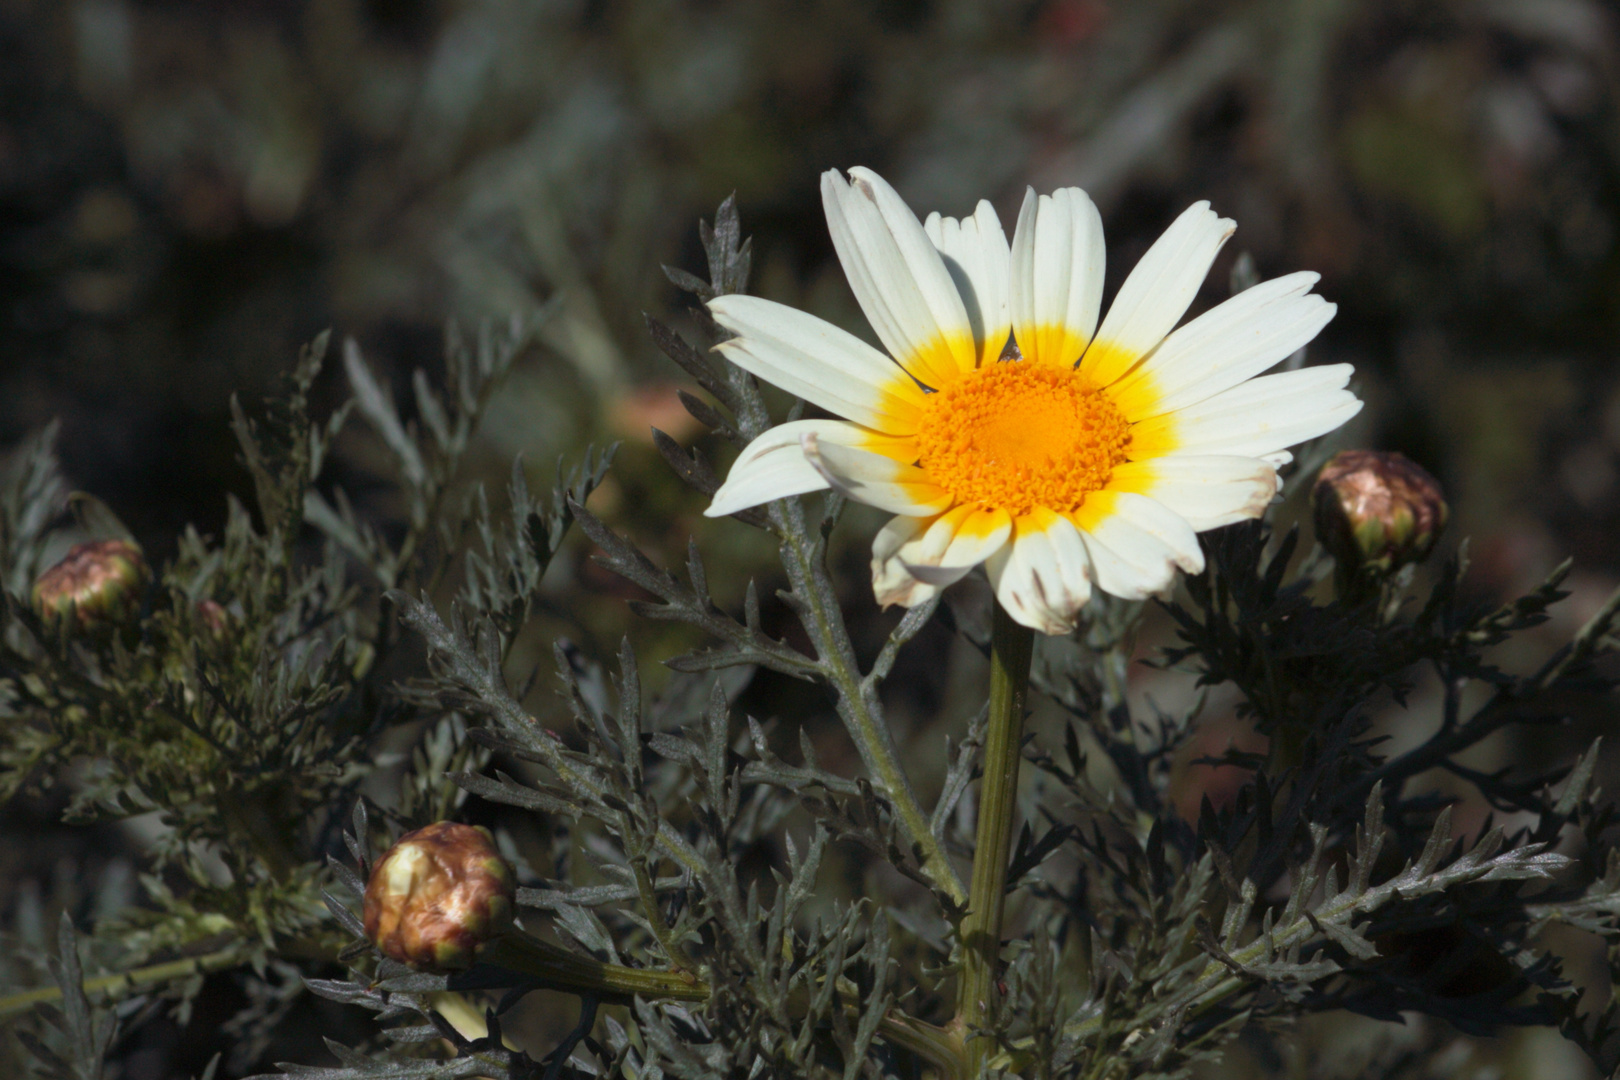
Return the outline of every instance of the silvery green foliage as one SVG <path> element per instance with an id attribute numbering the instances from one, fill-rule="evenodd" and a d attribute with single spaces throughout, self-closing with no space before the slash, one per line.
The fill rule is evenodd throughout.
<path id="1" fill-rule="evenodd" d="M 95 1012 L 82 988 L 83 975 L 76 935 L 71 918 L 64 914 L 59 935 L 59 956 L 51 959 L 51 972 L 63 991 L 60 1008 L 48 1005 L 40 1008 L 41 1017 L 64 1037 L 66 1054 L 59 1054 L 30 1032 L 20 1032 L 19 1037 L 32 1052 L 41 1067 L 41 1074 L 54 1080 L 98 1080 L 103 1075 L 106 1055 L 117 1032 L 116 1018 L 105 1012 Z"/>
<path id="2" fill-rule="evenodd" d="M 338 954 L 345 942 L 322 903 L 325 853 L 385 741 L 411 738 L 394 813 L 400 822 L 425 824 L 452 812 L 466 796 L 445 775 L 486 762 L 459 716 L 421 708 L 397 682 L 396 659 L 405 638 L 382 593 L 390 586 L 430 580 L 451 568 L 462 532 L 482 530 L 486 575 L 499 580 L 499 600 L 518 611 L 529 602 L 569 523 L 567 498 L 585 498 L 606 472 L 606 456 L 593 455 L 537 503 L 516 478 L 517 524 L 501 526 L 479 494 L 453 491 L 454 478 L 494 387 L 530 340 L 530 327 L 514 325 L 467 342 L 450 333 L 442 392 L 419 373 L 413 383 L 419 426 L 405 423 L 351 342 L 345 372 L 354 397 L 322 421 L 311 416 L 310 398 L 328 349 L 324 334 L 301 356 L 283 390 L 254 417 L 237 405 L 234 430 L 257 497 L 252 511 L 232 499 L 219 538 L 189 530 L 145 598 L 139 626 L 105 641 L 58 640 L 46 634 L 28 607 L 28 586 L 40 569 L 87 526 L 64 523 L 71 501 L 54 452 L 55 425 L 19 446 L 0 470 L 0 717 L 0 794 L 66 788 L 67 815 L 75 823 L 143 818 L 139 904 L 129 905 L 128 886 L 96 900 L 96 933 L 86 941 L 91 1003 L 128 1010 L 150 993 L 165 997 L 183 1020 L 208 972 L 241 969 L 251 1005 L 233 1025 L 238 1053 L 224 1065 L 240 1074 L 286 1012 L 310 960 Z M 317 489 L 332 442 L 356 409 L 379 437 L 394 462 L 408 515 L 403 531 L 385 537 L 360 521 L 341 488 Z M 42 935 L 21 922 L 6 928 L 0 1015 L 23 1011 L 48 984 Z M 35 1043 L 94 1074 L 83 1024 L 33 1025 Z M 46 898 L 53 907 L 85 910 L 69 895 Z"/>
<path id="3" fill-rule="evenodd" d="M 344 355 L 354 406 L 394 462 L 406 510 L 403 530 L 387 537 L 340 495 L 313 487 L 338 419 L 316 425 L 305 405 L 323 343 L 306 356 L 264 436 L 237 422 L 259 491 L 259 523 L 238 509 L 221 544 L 189 537 L 136 647 L 49 654 L 13 599 L 5 639 L 6 761 L 15 785 L 40 782 L 72 752 L 110 761 L 80 777 L 77 814 L 165 808 L 176 835 L 153 846 L 153 863 L 185 871 L 183 890 L 149 879 L 146 904 L 99 930 L 125 944 L 109 965 L 188 957 L 165 981 L 96 982 L 89 998 L 64 960 L 61 1049 L 33 1036 L 47 1075 L 97 1076 L 109 1022 L 93 1002 L 196 985 L 203 939 L 233 941 L 218 966 L 297 963 L 311 993 L 370 1012 L 373 1033 L 353 1045 L 327 1040 L 336 1064 L 285 1063 L 281 1074 L 336 1080 L 449 1077 L 908 1077 L 952 1073 L 950 1013 L 983 711 L 960 732 L 932 807 L 913 788 L 884 715 L 881 687 L 903 648 L 931 618 L 988 650 L 988 619 L 969 588 L 907 613 L 864 665 L 841 613 L 826 550 L 843 508 L 838 497 L 796 497 L 738 516 L 777 543 L 794 634 L 774 631 L 751 584 L 737 613 L 718 605 L 696 546 L 678 571 L 663 567 L 583 507 L 607 463 L 593 455 L 540 497 L 516 468 L 502 511 L 451 494 L 477 416 L 516 346 L 490 338 L 450 362 L 444 398 L 417 379 L 415 431 L 355 349 Z M 1613 811 L 1594 788 L 1599 747 L 1550 772 L 1479 773 L 1459 757 L 1501 730 L 1550 724 L 1613 693 L 1616 597 L 1537 671 L 1519 675 L 1492 664 L 1486 650 L 1545 620 L 1566 570 L 1517 603 L 1485 611 L 1465 601 L 1460 557 L 1419 597 L 1408 573 L 1356 607 L 1314 598 L 1325 566 L 1258 521 L 1207 535 L 1208 569 L 1166 606 L 1180 643 L 1159 660 L 1236 687 L 1258 727 L 1294 753 L 1224 760 L 1258 772 L 1234 804 L 1186 823 L 1168 804 L 1171 762 L 1195 731 L 1197 713 L 1137 715 L 1123 689 L 1144 605 L 1098 598 L 1076 636 L 1042 641 L 1032 681 L 1068 718 L 1027 743 L 1030 790 L 1007 881 L 1017 895 L 992 1022 L 993 1069 L 1034 1077 L 1186 1076 L 1237 1037 L 1285 1040 L 1280 1020 L 1337 1009 L 1386 1019 L 1425 1013 L 1472 1034 L 1552 1024 L 1608 1071 L 1620 1061 L 1614 1008 L 1586 1008 L 1545 939 L 1556 924 L 1620 942 L 1620 862 L 1612 843 Z M 548 929 L 593 970 L 668 973 L 708 988 L 707 1000 L 682 1002 L 481 965 L 451 976 L 415 972 L 378 956 L 363 939 L 357 907 L 375 844 L 475 800 L 554 838 L 549 877 L 525 869 L 518 900 L 526 927 Z M 540 578 L 575 521 L 610 569 L 646 591 L 637 613 L 694 628 L 708 643 L 672 660 L 669 687 L 650 697 L 629 642 L 611 659 L 558 639 L 552 660 L 573 724 L 549 731 L 524 704 L 533 680 L 512 678 L 511 645 L 536 616 Z M 760 668 L 820 686 L 860 757 L 859 773 L 836 772 L 732 703 Z M 694 416 L 740 446 L 773 422 L 755 382 L 649 319 L 653 339 L 714 401 L 683 397 Z M 46 439 L 17 455 L 0 490 L 7 582 L 41 542 L 39 500 L 60 498 Z M 196 780 L 171 785 L 162 754 L 112 753 L 114 725 L 137 715 L 148 745 L 179 739 L 191 774 L 225 776 L 234 792 L 277 791 L 245 847 Z M 1369 703 L 1404 694 L 1425 666 L 1444 688 L 1435 733 L 1395 753 L 1370 732 Z M 700 299 L 745 288 L 750 252 L 729 199 L 704 233 L 709 275 L 669 274 Z M 386 824 L 354 796 L 384 731 L 415 720 L 421 728 Z M 542 1049 L 508 1047 L 514 1005 L 535 989 L 564 987 L 579 1003 L 569 1032 Z M 1417 779 L 1436 768 L 1477 789 L 1505 819 L 1455 841 L 1447 801 Z M 227 583 L 246 648 L 207 643 L 188 610 Z M 1377 1067 L 1394 1076 L 1439 1069 L 1442 1037 L 1392 1050 Z M 717 473 L 701 455 L 660 437 L 658 447 L 682 480 L 712 492 Z M 864 863 L 865 896 L 828 901 L 824 882 L 838 851 Z M 214 882 L 192 852 L 199 842 L 229 854 L 230 883 Z M 290 539 L 302 519 L 328 539 L 319 558 L 298 555 Z M 471 1032 L 444 995 L 460 995 L 484 1015 Z M 712 342 L 720 333 L 699 306 L 691 317 Z"/>

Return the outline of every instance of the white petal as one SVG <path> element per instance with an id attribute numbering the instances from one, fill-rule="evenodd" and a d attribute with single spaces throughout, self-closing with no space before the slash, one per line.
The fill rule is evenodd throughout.
<path id="1" fill-rule="evenodd" d="M 1204 568 L 1204 557 L 1195 532 L 1187 521 L 1156 499 L 1134 492 L 1109 492 L 1112 496 L 1113 516 L 1126 521 L 1164 546 L 1175 564 L 1188 573 L 1200 573 Z M 1083 507 L 1077 516 L 1086 514 Z"/>
<path id="2" fill-rule="evenodd" d="M 1136 420 L 1191 406 L 1265 371 L 1311 341 L 1334 315 L 1337 307 L 1308 292 L 1320 275 L 1301 271 L 1245 290 L 1171 333 L 1150 358 L 1112 388 L 1111 395 L 1128 418 Z"/>
<path id="3" fill-rule="evenodd" d="M 1009 247 L 998 216 L 989 202 L 981 199 L 972 217 L 961 220 L 930 214 L 924 224 L 924 231 L 941 254 L 962 299 L 973 334 L 976 351 L 980 365 L 994 362 L 1000 357 L 1010 333 L 1009 296 Z"/>
<path id="4" fill-rule="evenodd" d="M 1100 520 L 1089 529 L 1080 530 L 1094 570 L 1096 585 L 1104 591 L 1127 600 L 1141 600 L 1164 591 L 1174 582 L 1175 566 L 1170 549 L 1122 517 L 1115 516 Z"/>
<path id="5" fill-rule="evenodd" d="M 1186 409 L 1140 422 L 1133 427 L 1129 454 L 1133 460 L 1149 460 L 1165 454 L 1214 454 L 1262 457 L 1334 430 L 1358 412 L 1363 404 L 1344 388 L 1353 370 L 1349 364 L 1312 367 L 1252 379 Z"/>
<path id="6" fill-rule="evenodd" d="M 848 182 L 835 169 L 822 174 L 823 201 L 833 242 L 856 298 L 881 342 L 911 374 L 934 388 L 946 385 L 974 367 L 973 334 L 960 296 L 940 255 L 909 208 L 886 182 L 868 169 L 852 168 Z"/>
<path id="7" fill-rule="evenodd" d="M 1191 525 L 1162 504 L 1141 494 L 1107 489 L 1089 495 L 1080 509 L 1069 516 L 1084 537 L 1096 571 L 1096 583 L 1107 592 L 1129 599 L 1140 599 L 1170 587 L 1177 567 L 1193 574 L 1203 570 L 1204 558 Z"/>
<path id="8" fill-rule="evenodd" d="M 829 411 L 876 430 L 891 434 L 914 434 L 924 394 L 910 378 L 887 357 L 850 334 L 817 317 L 771 301 L 740 295 L 725 295 L 707 304 L 719 325 L 739 336 L 715 347 L 741 368 Z"/>
<path id="9" fill-rule="evenodd" d="M 954 532 L 948 545 L 938 558 L 937 564 L 906 562 L 905 567 L 914 576 L 926 583 L 942 587 L 954 583 L 1003 547 L 1012 533 L 1012 519 L 1006 511 L 985 509 L 969 506 L 960 506 L 943 515 L 933 526 L 933 530 L 950 529 Z"/>
<path id="10" fill-rule="evenodd" d="M 874 596 L 884 608 L 897 604 L 909 608 L 928 600 L 939 591 L 939 587 L 922 582 L 907 569 L 907 565 L 925 565 L 930 558 L 937 559 L 948 546 L 953 534 L 949 529 L 942 530 L 929 539 L 929 531 L 939 518 L 898 516 L 890 520 L 874 538 L 872 563 Z"/>
<path id="11" fill-rule="evenodd" d="M 1038 197 L 1028 188 L 1019 216 L 1013 245 L 1011 295 L 1014 335 L 1025 358 L 1071 367 L 1085 350 L 1096 330 L 1105 268 L 1105 253 L 1101 217 L 1091 199 L 1080 188 L 1066 188 Z"/>
<path id="12" fill-rule="evenodd" d="M 931 517 L 898 517 L 890 521 L 874 538 L 872 563 L 874 594 L 883 607 L 898 604 L 909 608 L 930 598 L 940 590 L 964 576 L 982 559 L 992 557 L 1003 547 L 1011 531 L 1011 520 L 999 511 L 982 511 L 971 506 L 959 506 L 947 513 Z M 965 565 L 947 562 L 953 555 Z"/>
<path id="13" fill-rule="evenodd" d="M 1090 599 L 1093 570 L 1081 535 L 1071 522 L 1047 509 L 1040 508 L 1015 522 L 1014 540 L 988 561 L 987 567 L 998 601 L 1016 622 L 1052 636 L 1072 632 L 1079 611 Z"/>
<path id="14" fill-rule="evenodd" d="M 1230 456 L 1175 455 L 1122 464 L 1114 469 L 1108 488 L 1143 494 L 1166 506 L 1198 532 L 1261 516 L 1278 489 L 1278 478 L 1274 466 L 1258 458 Z"/>
<path id="15" fill-rule="evenodd" d="M 799 420 L 769 429 L 745 447 L 732 466 L 725 481 L 716 492 L 710 506 L 703 512 L 710 517 L 722 517 L 775 499 L 827 489 L 828 483 L 805 456 L 800 440 L 803 435 L 813 432 L 821 441 L 850 446 L 865 446 L 872 433 L 853 424 L 834 420 Z"/>
<path id="16" fill-rule="evenodd" d="M 896 514 L 918 516 L 939 514 L 951 504 L 952 496 L 928 479 L 927 474 L 919 468 L 867 450 L 820 441 L 814 432 L 806 432 L 800 439 L 805 456 L 834 489 L 852 499 Z"/>
<path id="17" fill-rule="evenodd" d="M 1081 366 L 1098 385 L 1109 386 L 1164 339 L 1180 320 L 1195 297 L 1217 253 L 1236 228 L 1232 221 L 1218 217 L 1205 202 L 1198 202 L 1182 213 L 1144 255 L 1122 284 Z"/>
<path id="18" fill-rule="evenodd" d="M 908 563 L 903 563 L 904 570 L 913 577 L 924 584 L 939 589 L 946 588 L 967 576 L 978 563 L 972 563 L 932 566 Z"/>

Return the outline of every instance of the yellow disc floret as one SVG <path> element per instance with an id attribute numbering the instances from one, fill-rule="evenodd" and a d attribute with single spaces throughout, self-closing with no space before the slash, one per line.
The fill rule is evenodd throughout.
<path id="1" fill-rule="evenodd" d="M 1054 365 L 1017 361 L 989 364 L 929 397 L 918 433 L 919 463 L 933 481 L 952 493 L 960 503 L 1005 510 L 1017 517 L 1040 505 L 1060 513 L 1078 510 L 1087 494 L 1105 487 L 1114 468 L 1125 460 L 1131 427 L 1117 406 L 1078 371 Z"/>

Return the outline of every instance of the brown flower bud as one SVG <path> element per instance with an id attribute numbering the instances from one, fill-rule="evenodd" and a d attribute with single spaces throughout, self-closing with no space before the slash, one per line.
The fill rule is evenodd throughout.
<path id="1" fill-rule="evenodd" d="M 1337 454 L 1322 468 L 1312 493 L 1317 537 L 1346 573 L 1386 574 L 1429 555 L 1450 514 L 1437 479 L 1400 453 L 1352 450 Z"/>
<path id="2" fill-rule="evenodd" d="M 195 605 L 195 615 L 198 623 L 210 635 L 217 638 L 223 635 L 230 621 L 230 615 L 226 608 L 213 599 L 204 598 Z"/>
<path id="3" fill-rule="evenodd" d="M 440 821 L 403 837 L 375 864 L 364 896 L 363 925 L 368 938 L 387 956 L 414 966 L 445 969 L 470 967 L 478 946 L 506 927 L 511 918 L 515 894 L 515 876 L 509 864 L 500 856 L 487 829 Z"/>
<path id="4" fill-rule="evenodd" d="M 32 590 L 33 608 L 44 624 L 54 632 L 73 631 L 92 634 L 108 631 L 129 623 L 138 614 L 149 573 L 139 547 L 122 540 L 103 540 L 76 544 L 61 561 L 39 576 Z"/>

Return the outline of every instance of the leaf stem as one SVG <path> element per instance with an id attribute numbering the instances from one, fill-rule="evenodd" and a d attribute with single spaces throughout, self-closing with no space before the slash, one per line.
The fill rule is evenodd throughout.
<path id="1" fill-rule="evenodd" d="M 976 1076 L 992 1048 L 990 1040 L 974 1037 L 975 1031 L 986 1026 L 999 960 L 1008 863 L 1016 811 L 1024 713 L 1033 648 L 1033 631 L 1017 623 L 997 603 L 993 619 L 988 727 L 985 738 L 975 849 L 967 912 L 961 923 L 962 969 L 959 979 L 957 1023 L 964 1029 L 969 1055 L 969 1076 Z"/>

